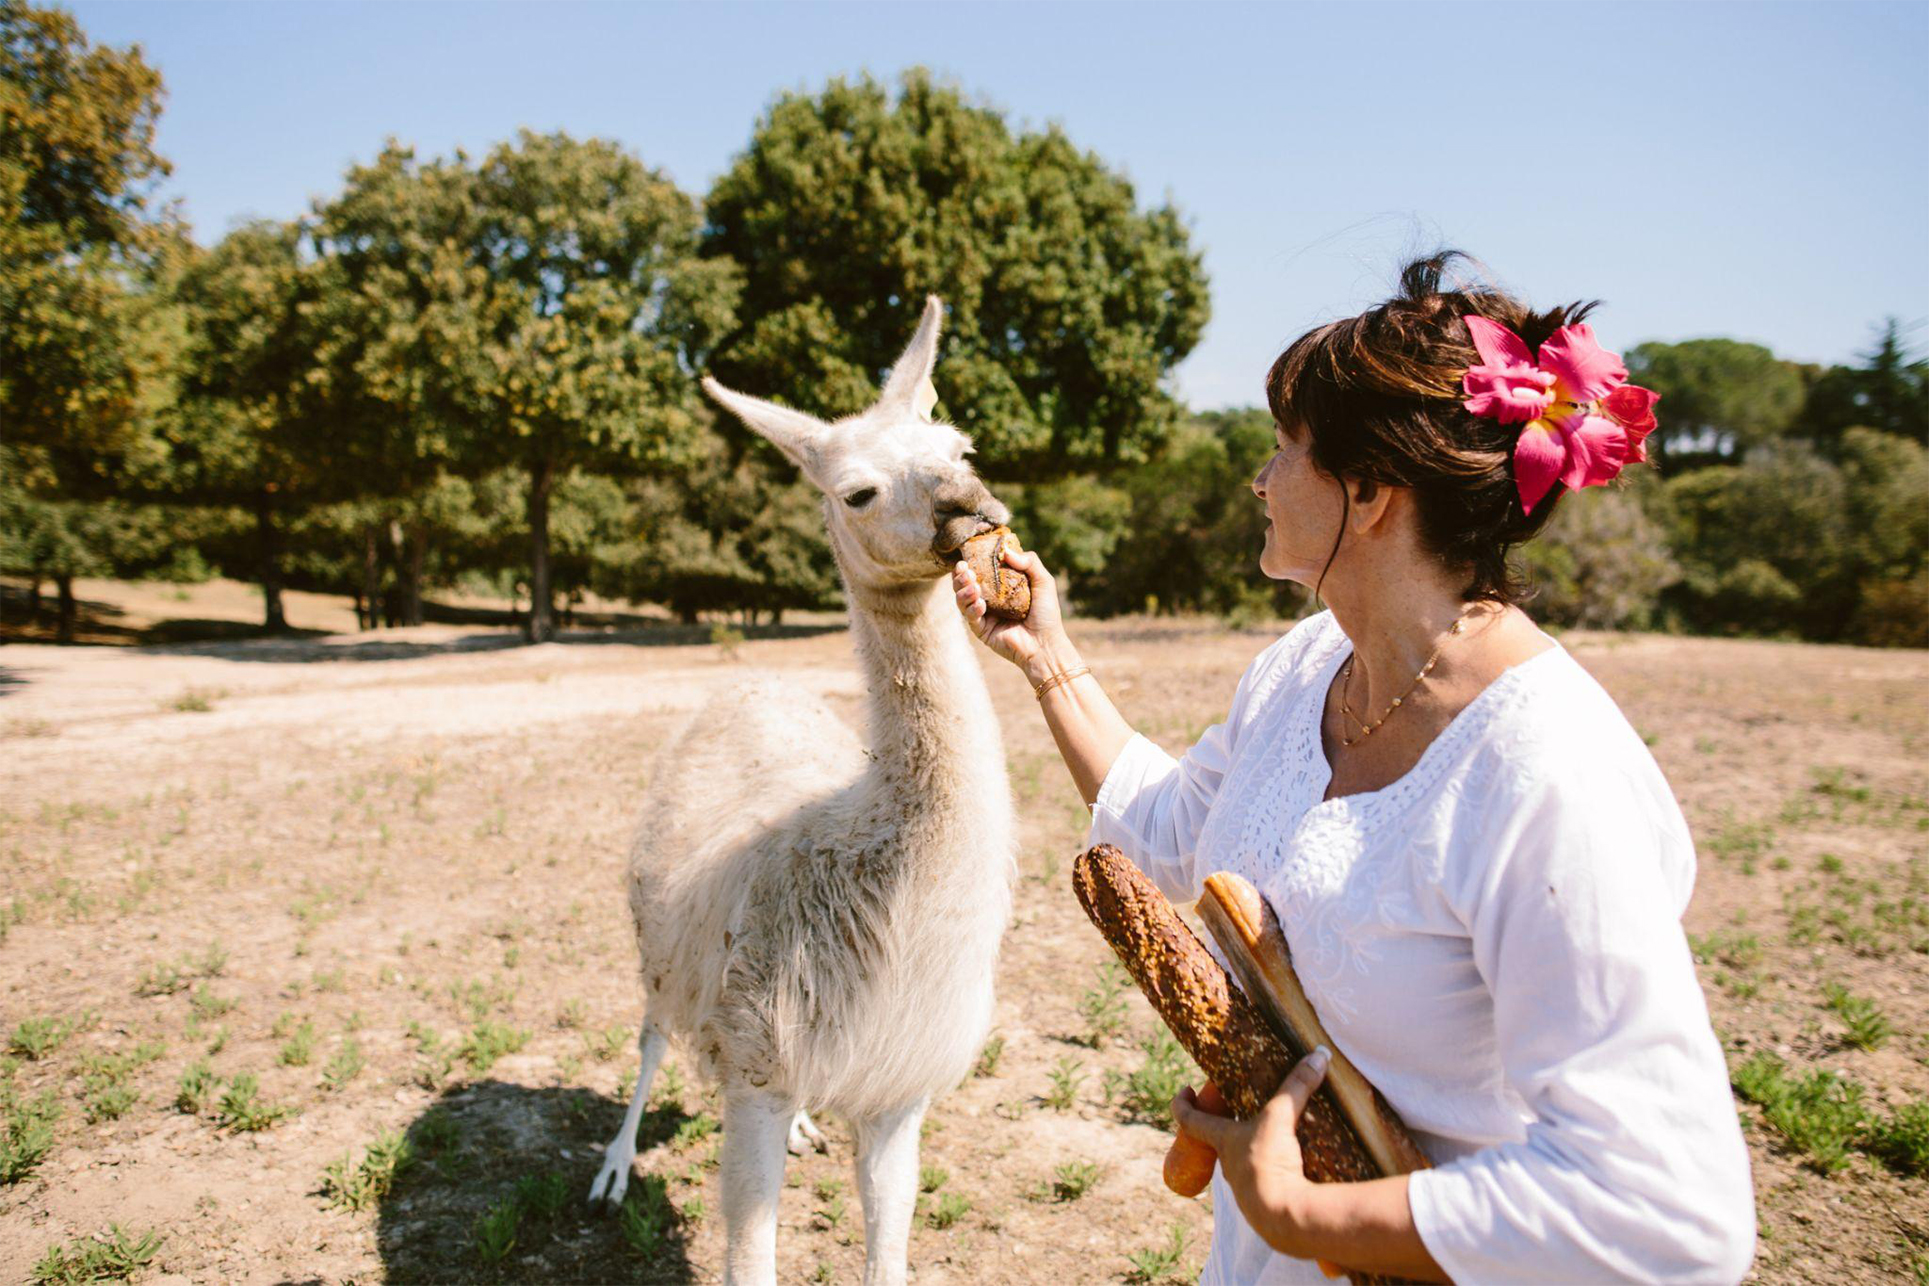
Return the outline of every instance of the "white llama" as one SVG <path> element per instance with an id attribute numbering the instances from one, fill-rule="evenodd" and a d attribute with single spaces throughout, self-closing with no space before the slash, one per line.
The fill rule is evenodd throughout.
<path id="1" fill-rule="evenodd" d="M 725 1093 L 722 1191 L 727 1283 L 774 1283 L 777 1212 L 786 1147 L 819 1140 L 803 1109 L 834 1111 L 854 1126 L 858 1186 L 865 1216 L 867 1285 L 904 1282 L 910 1222 L 918 1189 L 919 1128 L 929 1101 L 967 1074 L 989 1029 L 995 956 L 1009 915 L 1014 864 L 1012 810 L 1001 740 L 971 639 L 956 609 L 947 574 L 965 538 L 1008 516 L 971 470 L 967 436 L 930 418 L 941 303 L 934 296 L 876 406 L 834 424 L 706 382 L 708 394 L 783 451 L 824 494 L 829 536 L 848 599 L 851 633 L 868 688 L 868 748 L 824 704 L 777 682 L 750 683 L 711 703 L 660 760 L 627 870 L 646 995 L 639 1077 L 620 1133 L 609 1145 L 590 1198 L 620 1202 L 630 1177 L 640 1117 L 669 1036 L 678 1037 Z"/>

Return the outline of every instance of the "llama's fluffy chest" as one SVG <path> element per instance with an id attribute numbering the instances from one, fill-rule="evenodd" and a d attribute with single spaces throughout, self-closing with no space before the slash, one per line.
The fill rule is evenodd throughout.
<path id="1" fill-rule="evenodd" d="M 703 1043 L 725 1066 L 718 1067 L 815 1105 L 855 1114 L 950 1087 L 968 1069 L 990 1020 L 993 965 L 1010 909 L 1009 828 L 988 817 L 993 850 L 956 827 L 946 836 L 922 828 L 936 820 L 901 814 L 832 844 L 797 835 L 786 851 L 770 852 L 743 892 L 724 957 L 720 1001 Z"/>

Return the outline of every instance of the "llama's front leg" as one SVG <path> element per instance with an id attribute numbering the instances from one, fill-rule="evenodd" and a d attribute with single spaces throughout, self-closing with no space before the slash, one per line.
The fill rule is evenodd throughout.
<path id="1" fill-rule="evenodd" d="M 654 1075 L 667 1049 L 667 1039 L 645 1018 L 639 1034 L 640 1068 L 633 1093 L 620 1132 L 606 1147 L 604 1162 L 593 1182 L 588 1198 L 591 1203 L 606 1199 L 612 1205 L 621 1204 L 626 1191 L 636 1153 L 636 1139 Z"/>
<path id="2" fill-rule="evenodd" d="M 782 1188 L 787 1136 L 794 1109 L 790 1104 L 763 1093 L 740 1087 L 727 1088 L 721 1165 L 722 1205 L 726 1239 L 725 1286 L 773 1286 L 776 1281 L 775 1250 L 779 1196 Z"/>
<path id="3" fill-rule="evenodd" d="M 866 1240 L 865 1286 L 902 1286 L 906 1282 L 909 1232 L 917 1196 L 920 1129 L 927 1103 L 922 1101 L 858 1125 L 857 1179 L 865 1218 Z"/>

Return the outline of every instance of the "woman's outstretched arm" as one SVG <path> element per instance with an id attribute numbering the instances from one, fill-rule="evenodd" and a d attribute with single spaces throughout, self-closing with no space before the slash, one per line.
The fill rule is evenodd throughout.
<path id="1" fill-rule="evenodd" d="M 1034 553 L 1006 554 L 1006 564 L 1028 576 L 1031 586 L 1031 611 L 1023 621 L 1005 621 L 989 615 L 974 574 L 963 561 L 954 569 L 953 584 L 959 606 L 976 632 L 994 652 L 1019 666 L 1036 691 L 1050 682 L 1039 698 L 1041 710 L 1085 804 L 1093 804 L 1114 762 L 1135 734 L 1091 673 L 1076 673 L 1085 665 L 1064 629 L 1055 582 Z"/>

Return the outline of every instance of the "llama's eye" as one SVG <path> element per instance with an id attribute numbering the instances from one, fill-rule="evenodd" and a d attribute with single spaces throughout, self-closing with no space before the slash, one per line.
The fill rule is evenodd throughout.
<path id="1" fill-rule="evenodd" d="M 876 489 L 866 487 L 853 492 L 845 497 L 845 503 L 855 509 L 861 509 L 870 503 L 875 497 L 877 493 Z"/>

